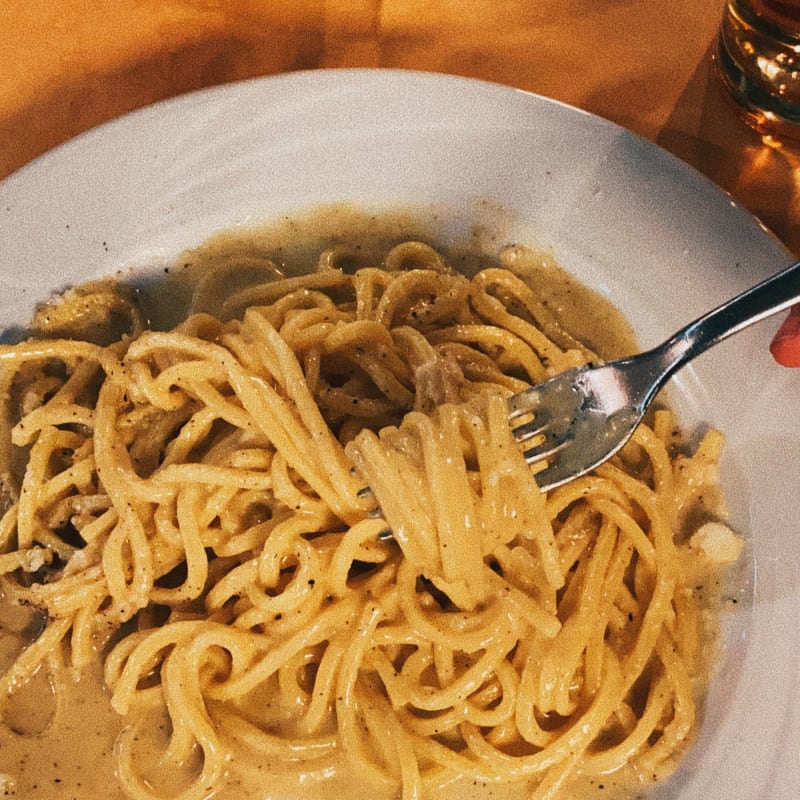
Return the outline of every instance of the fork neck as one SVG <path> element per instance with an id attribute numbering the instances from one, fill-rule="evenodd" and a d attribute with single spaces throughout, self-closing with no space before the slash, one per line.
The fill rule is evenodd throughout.
<path id="1" fill-rule="evenodd" d="M 665 373 L 664 379 L 688 362 L 722 340 L 800 301 L 800 262 L 796 262 L 716 308 L 684 327 L 652 352 L 659 353 Z"/>

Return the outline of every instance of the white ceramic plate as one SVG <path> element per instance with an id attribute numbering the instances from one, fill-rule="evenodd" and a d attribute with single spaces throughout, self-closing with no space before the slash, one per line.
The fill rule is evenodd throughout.
<path id="1" fill-rule="evenodd" d="M 6 326 L 25 323 L 35 302 L 60 287 L 136 264 L 171 257 L 222 229 L 302 212 L 313 204 L 348 201 L 376 210 L 413 205 L 422 213 L 437 210 L 443 237 L 464 238 L 478 222 L 505 238 L 552 249 L 562 266 L 612 298 L 633 323 L 642 345 L 655 344 L 682 324 L 790 261 L 786 251 L 750 215 L 689 167 L 649 143 L 605 121 L 557 103 L 508 88 L 439 75 L 381 71 L 321 71 L 253 81 L 197 93 L 151 107 L 94 130 L 50 153 L 0 183 L 0 318 Z M 719 425 L 730 437 L 724 473 L 737 527 L 748 533 L 754 592 L 728 619 L 723 660 L 711 690 L 701 738 L 676 777 L 651 795 L 672 800 L 796 800 L 800 781 L 800 490 L 800 430 L 796 413 L 800 375 L 773 365 L 766 347 L 777 320 L 735 337 L 699 359 L 675 379 L 672 398 L 690 423 Z"/>

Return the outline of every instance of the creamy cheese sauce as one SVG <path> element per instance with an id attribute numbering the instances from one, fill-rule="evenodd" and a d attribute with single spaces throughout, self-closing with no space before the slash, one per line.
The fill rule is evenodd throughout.
<path id="1" fill-rule="evenodd" d="M 126 722 L 112 711 L 99 667 L 74 679 L 65 671 L 55 675 L 41 669 L 29 686 L 18 692 L 0 724 L 0 798 L 19 800 L 123 800 L 124 796 L 115 779 L 114 743 Z M 435 242 L 412 216 L 368 217 L 344 208 L 325 211 L 255 232 L 225 234 L 163 270 L 163 276 L 133 276 L 142 294 L 142 304 L 154 327 L 169 327 L 185 314 L 192 291 L 210 272 L 220 252 L 268 252 L 280 273 L 290 275 L 313 263 L 319 250 L 347 243 L 354 264 L 368 264 L 395 242 L 412 237 Z M 536 286 L 547 307 L 566 329 L 606 359 L 635 351 L 632 330 L 611 303 L 561 270 L 549 254 L 517 246 L 505 253 L 515 270 Z M 346 772 L 335 759 L 324 766 L 328 780 L 318 782 L 292 765 L 233 752 L 229 779 L 215 796 L 219 800 L 276 800 L 287 797 L 322 798 L 377 797 L 376 791 Z M 10 608 L 0 597 L 0 670 L 4 670 L 43 624 L 34 611 Z M 487 240 L 487 230 L 477 229 L 469 242 L 450 252 L 451 263 L 468 273 L 490 264 L 483 252 L 498 249 L 498 242 Z M 659 776 L 619 775 L 601 785 L 584 785 L 580 797 L 638 797 L 642 788 Z M 513 786 L 479 785 L 466 779 L 452 786 L 453 798 L 526 797 L 526 782 Z M 140 748 L 158 774 L 158 759 L 164 740 L 165 720 L 154 718 L 147 728 L 152 739 Z M 210 298 L 228 292 L 225 276 L 207 290 Z M 249 279 L 254 282 L 264 278 L 262 269 L 254 269 Z"/>

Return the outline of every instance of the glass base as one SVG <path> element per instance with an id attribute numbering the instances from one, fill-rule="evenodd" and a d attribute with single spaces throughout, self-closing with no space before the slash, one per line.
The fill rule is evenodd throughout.
<path id="1" fill-rule="evenodd" d="M 800 140 L 800 39 L 783 34 L 772 25 L 766 25 L 757 17 L 752 17 L 735 2 L 728 2 L 722 22 L 715 61 L 716 69 L 723 85 L 746 122 L 761 133 Z"/>

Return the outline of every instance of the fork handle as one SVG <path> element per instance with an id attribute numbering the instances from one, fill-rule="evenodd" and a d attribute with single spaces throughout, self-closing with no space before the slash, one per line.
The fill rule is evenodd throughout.
<path id="1" fill-rule="evenodd" d="M 663 372 L 660 383 L 665 382 L 675 371 L 712 346 L 743 329 L 785 309 L 800 301 L 800 260 L 705 314 L 680 330 L 652 352 L 659 354 Z"/>

